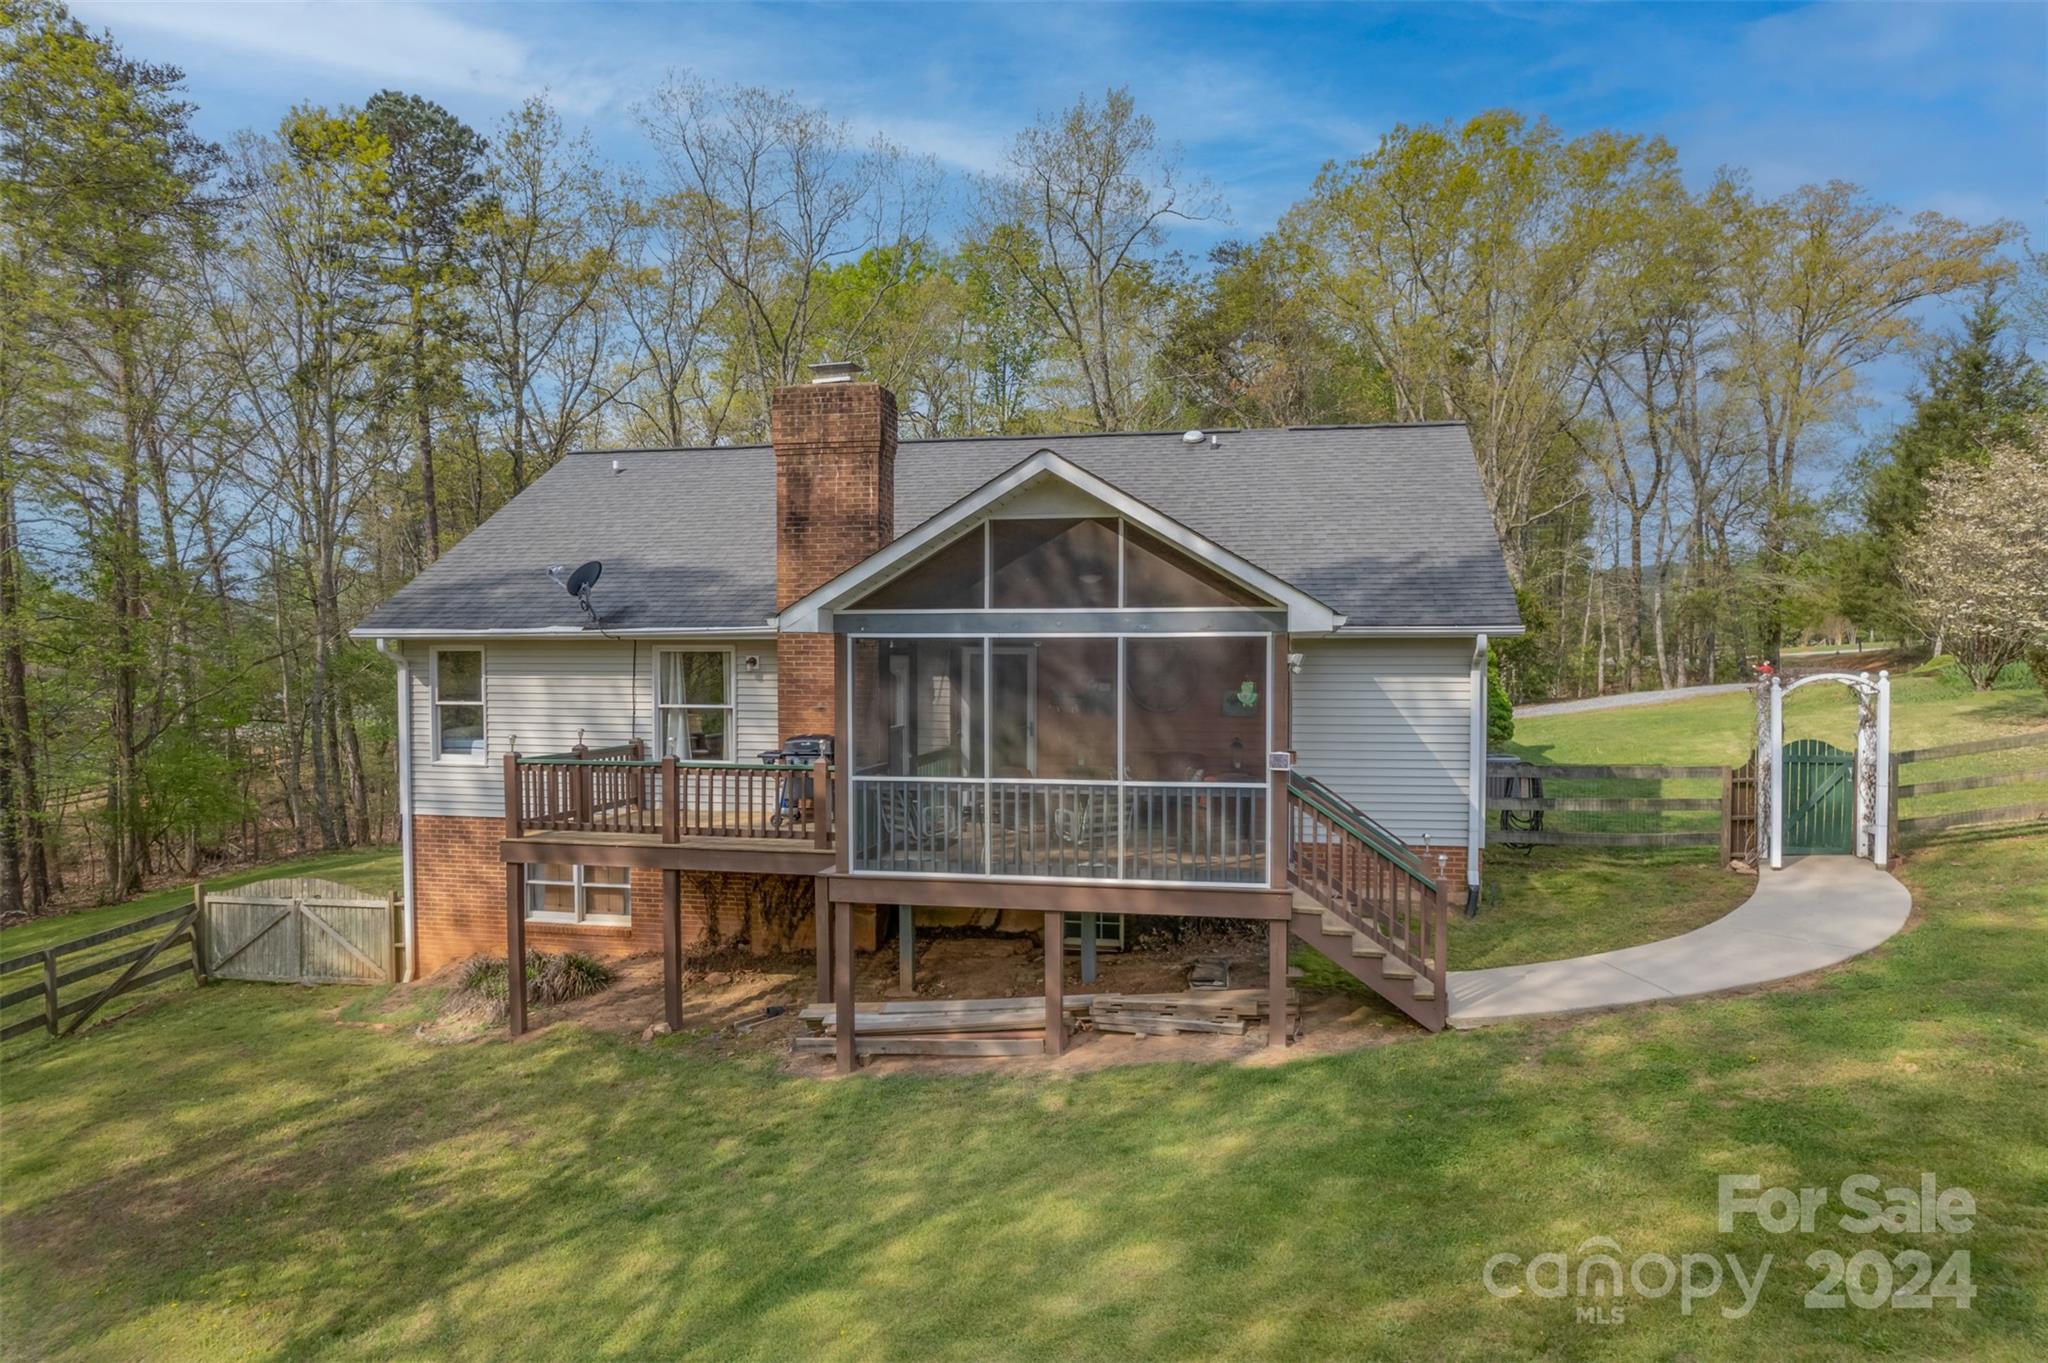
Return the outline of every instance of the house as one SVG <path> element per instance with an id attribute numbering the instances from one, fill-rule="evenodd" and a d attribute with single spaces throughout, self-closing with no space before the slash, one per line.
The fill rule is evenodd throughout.
<path id="1" fill-rule="evenodd" d="M 894 395 L 839 365 L 773 395 L 770 446 L 583 452 L 566 458 L 367 618 L 358 629 L 397 662 L 409 960 L 422 973 L 469 954 L 538 945 L 610 953 L 662 950 L 676 1019 L 682 953 L 747 930 L 753 944 L 816 948 L 820 991 L 852 1025 L 851 954 L 945 911 L 1005 911 L 1064 939 L 1067 915 L 1208 915 L 1267 922 L 1271 987 L 1283 991 L 1288 934 L 1310 941 L 1431 1028 L 1444 1021 L 1443 915 L 1479 883 L 1487 639 L 1522 628 L 1464 427 L 1452 423 L 898 441 Z M 564 591 L 562 568 L 595 559 L 602 574 L 582 600 Z M 808 735 L 803 766 L 764 756 Z"/>

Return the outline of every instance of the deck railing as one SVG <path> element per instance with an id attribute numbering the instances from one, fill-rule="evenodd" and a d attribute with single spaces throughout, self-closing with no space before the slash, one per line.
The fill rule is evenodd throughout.
<path id="1" fill-rule="evenodd" d="M 648 835 L 670 843 L 697 837 L 781 840 L 831 846 L 835 781 L 832 768 L 822 760 L 807 766 L 749 763 L 686 762 L 670 756 L 650 760 L 638 740 L 630 744 L 535 757 L 508 753 L 504 767 L 507 836 L 520 837 L 539 832 Z"/>
<path id="2" fill-rule="evenodd" d="M 860 777 L 852 782 L 852 867 L 857 871 L 902 874 L 963 875 L 1146 882 L 1266 885 L 1267 791 L 1264 786 L 1193 782 L 1142 783 L 1105 781 Z"/>
<path id="3" fill-rule="evenodd" d="M 1448 896 L 1445 883 L 1432 877 L 1428 868 L 1388 832 L 1320 785 L 1296 773 L 1290 779 L 1287 815 L 1288 881 L 1374 938 L 1395 959 L 1436 982 L 1439 1006 L 1447 997 Z"/>

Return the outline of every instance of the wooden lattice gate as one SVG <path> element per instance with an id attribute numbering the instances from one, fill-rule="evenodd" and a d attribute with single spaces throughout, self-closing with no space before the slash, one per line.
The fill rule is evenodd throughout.
<path id="1" fill-rule="evenodd" d="M 394 898 L 373 899 L 348 886 L 312 877 L 270 880 L 205 895 L 203 920 L 209 976 L 218 978 L 316 983 L 367 983 L 397 979 L 396 910 Z"/>

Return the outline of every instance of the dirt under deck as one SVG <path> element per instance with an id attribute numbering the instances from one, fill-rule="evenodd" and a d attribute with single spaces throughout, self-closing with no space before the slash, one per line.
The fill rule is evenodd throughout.
<path id="1" fill-rule="evenodd" d="M 1242 1036 L 1191 1034 L 1157 1037 L 1079 1030 L 1062 1057 L 873 1057 L 863 1061 L 863 1073 L 950 1073 L 1033 1070 L 1073 1072 L 1114 1065 L 1163 1061 L 1229 1061 L 1257 1065 L 1425 1037 L 1426 1033 L 1377 998 L 1357 993 L 1301 987 L 1301 1035 L 1284 1051 L 1266 1048 L 1264 1025 L 1256 1024 Z M 816 962 L 810 954 L 768 956 L 725 953 L 685 964 L 683 1041 L 729 1055 L 773 1053 L 788 1073 L 835 1078 L 833 1058 L 790 1055 L 790 1040 L 811 1033 L 795 1014 L 813 1001 Z M 1043 989 L 1043 952 L 1034 937 L 964 933 L 919 937 L 914 996 L 899 992 L 895 945 L 856 957 L 856 995 L 862 1001 L 909 997 L 936 999 L 1040 996 Z M 1152 937 L 1122 952 L 1102 951 L 1095 983 L 1081 985 L 1078 952 L 1067 952 L 1068 992 L 1165 993 L 1184 990 L 1186 969 L 1196 958 L 1223 957 L 1232 960 L 1232 987 L 1258 987 L 1264 983 L 1264 944 L 1226 930 L 1202 929 L 1175 941 Z M 611 962 L 620 974 L 614 985 L 591 998 L 533 1009 L 527 1038 L 558 1023 L 578 1024 L 654 1042 L 660 1037 L 662 974 L 658 955 L 641 955 Z M 460 967 L 451 967 L 416 985 L 400 987 L 386 1006 L 396 1010 L 413 991 L 449 984 Z M 440 1040 L 468 1039 L 430 1025 L 421 1032 Z M 478 1038 L 502 1036 L 501 1025 L 467 1030 Z"/>

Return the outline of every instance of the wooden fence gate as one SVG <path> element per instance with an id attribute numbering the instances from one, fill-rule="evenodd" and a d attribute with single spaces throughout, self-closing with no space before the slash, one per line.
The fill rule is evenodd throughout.
<path id="1" fill-rule="evenodd" d="M 288 878 L 256 883 L 205 895 L 203 918 L 209 976 L 216 978 L 317 983 L 357 983 L 393 981 L 397 978 L 395 898 L 373 899 L 348 886 L 316 878 Z"/>
<path id="2" fill-rule="evenodd" d="M 1785 851 L 1791 854 L 1851 854 L 1855 849 L 1856 813 L 1856 756 L 1817 739 L 1804 739 L 1783 745 L 1786 804 L 1784 821 Z"/>

